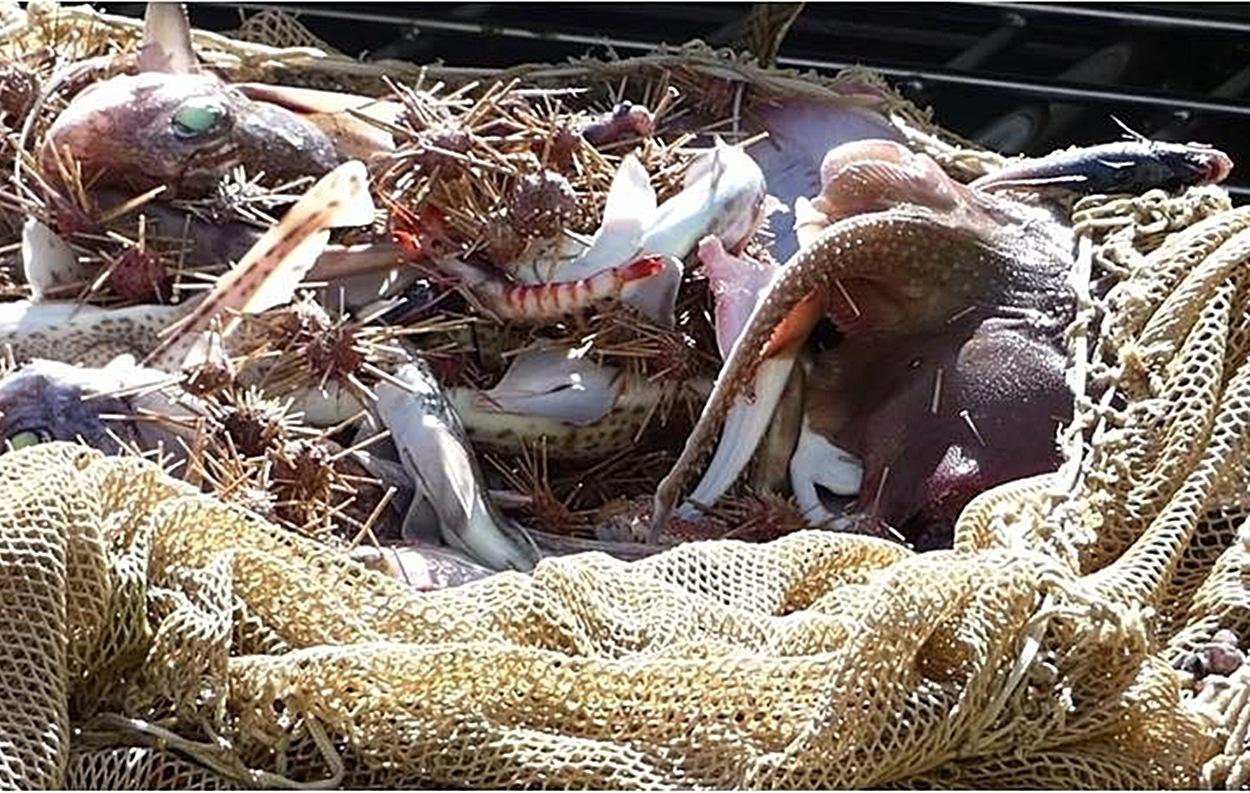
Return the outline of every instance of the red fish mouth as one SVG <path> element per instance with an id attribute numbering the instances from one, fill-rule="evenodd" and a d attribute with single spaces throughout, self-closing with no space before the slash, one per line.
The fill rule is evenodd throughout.
<path id="1" fill-rule="evenodd" d="M 1213 152 L 1209 158 L 1206 167 L 1206 173 L 1211 183 L 1219 183 L 1224 181 L 1228 177 L 1232 170 L 1234 165 L 1232 159 L 1222 152 Z"/>

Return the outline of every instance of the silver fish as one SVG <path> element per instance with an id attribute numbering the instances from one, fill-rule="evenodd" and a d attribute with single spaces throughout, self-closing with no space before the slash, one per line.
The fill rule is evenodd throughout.
<path id="1" fill-rule="evenodd" d="M 486 493 L 481 471 L 456 413 L 426 364 L 419 359 L 398 368 L 394 375 L 405 387 L 388 382 L 377 384 L 375 409 L 381 422 L 389 431 L 405 468 L 438 516 L 442 538 L 446 544 L 467 553 L 493 569 L 530 571 L 539 557 L 538 551 L 523 530 L 500 515 Z"/>

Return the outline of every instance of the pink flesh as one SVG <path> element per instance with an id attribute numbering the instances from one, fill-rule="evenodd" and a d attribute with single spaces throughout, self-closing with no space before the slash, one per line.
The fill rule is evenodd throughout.
<path id="1" fill-rule="evenodd" d="M 723 360 L 727 357 L 734 342 L 740 334 L 761 293 L 771 279 L 776 268 L 746 257 L 737 257 L 728 253 L 718 237 L 710 235 L 699 243 L 698 254 L 715 300 L 715 321 L 718 346 Z"/>
<path id="2" fill-rule="evenodd" d="M 820 168 L 827 153 L 839 144 L 866 139 L 901 140 L 901 135 L 886 118 L 875 112 L 840 102 L 802 97 L 775 98 L 752 102 L 748 131 L 753 132 L 768 131 L 768 138 L 750 146 L 747 150 L 765 175 L 768 192 L 787 206 L 793 206 L 796 198 L 817 196 L 821 189 Z M 799 249 L 793 234 L 793 215 L 782 212 L 771 219 L 770 228 L 775 237 L 772 253 L 779 263 L 787 260 Z"/>

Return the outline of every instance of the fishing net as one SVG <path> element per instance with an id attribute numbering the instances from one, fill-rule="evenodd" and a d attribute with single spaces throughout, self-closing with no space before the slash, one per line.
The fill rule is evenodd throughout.
<path id="1" fill-rule="evenodd" d="M 64 444 L 39 445 L 0 457 L 0 781 L 6 787 L 170 788 L 271 787 L 1078 787 L 1082 788 L 1243 787 L 1250 783 L 1250 671 L 1197 679 L 1175 667 L 1222 629 L 1250 633 L 1250 533 L 1246 454 L 1250 431 L 1250 209 L 1232 208 L 1225 192 L 1209 187 L 1181 195 L 1086 199 L 1072 208 L 1080 248 L 1073 279 L 1083 307 L 1070 332 L 1076 417 L 1059 438 L 1068 460 L 1058 473 L 1006 485 L 980 496 L 962 513 L 953 550 L 918 554 L 876 538 L 807 531 L 762 544 L 727 541 L 691 543 L 630 564 L 596 552 L 543 560 L 532 574 L 505 573 L 454 589 L 421 593 L 166 475 L 152 463 Z M 947 164 L 992 162 L 930 140 Z"/>

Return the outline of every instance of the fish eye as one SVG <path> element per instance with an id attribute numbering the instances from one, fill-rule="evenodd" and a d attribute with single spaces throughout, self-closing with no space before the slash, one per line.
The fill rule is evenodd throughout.
<path id="1" fill-rule="evenodd" d="M 28 430 L 15 433 L 7 438 L 8 443 L 13 450 L 17 450 L 49 441 L 52 436 L 45 430 L 40 429 L 36 430 Z"/>
<path id="2" fill-rule="evenodd" d="M 171 119 L 171 125 L 176 135 L 182 138 L 195 138 L 207 136 L 217 131 L 222 125 L 225 118 L 225 111 L 219 106 L 199 100 L 193 100 L 185 103 L 174 112 Z"/>

